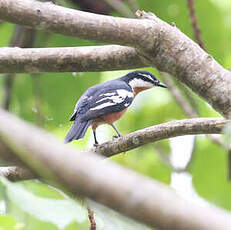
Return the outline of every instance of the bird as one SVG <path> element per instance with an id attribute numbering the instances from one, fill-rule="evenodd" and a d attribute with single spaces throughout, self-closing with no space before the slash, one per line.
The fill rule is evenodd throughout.
<path id="1" fill-rule="evenodd" d="M 151 88 L 155 86 L 160 87 L 167 88 L 167 86 L 159 81 L 153 74 L 147 71 L 140 70 L 138 71 L 133 71 L 119 78 L 101 83 L 93 86 L 87 89 L 77 102 L 75 106 L 74 111 L 69 121 L 74 121 L 73 125 L 67 134 L 63 142 L 66 143 L 83 138 L 89 126 L 92 128 L 95 142 L 94 146 L 97 146 L 99 143 L 96 137 L 96 130 L 98 126 L 104 124 L 108 124 L 114 129 L 118 136 L 114 137 L 121 137 L 121 135 L 114 125 L 114 122 L 118 120 L 123 116 L 127 109 L 131 104 L 134 99 L 139 93 L 143 91 Z"/>

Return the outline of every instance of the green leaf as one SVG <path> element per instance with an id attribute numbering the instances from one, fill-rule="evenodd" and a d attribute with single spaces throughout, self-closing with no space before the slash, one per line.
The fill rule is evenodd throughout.
<path id="1" fill-rule="evenodd" d="M 75 220 L 78 223 L 82 223 L 87 220 L 87 214 L 85 209 L 79 204 L 70 199 L 60 200 L 62 199 L 51 199 L 39 197 L 29 192 L 23 185 L 10 182 L 4 178 L 1 178 L 1 182 L 3 183 L 6 188 L 6 194 L 9 200 L 12 202 L 22 210 L 35 218 L 44 222 L 49 222 L 54 224 L 61 229 L 63 229 Z"/>
<path id="2" fill-rule="evenodd" d="M 18 182 L 21 184 L 29 191 L 35 195 L 38 196 L 46 198 L 59 199 L 66 199 L 63 194 L 59 193 L 61 192 L 55 189 L 55 188 L 43 183 L 38 180 L 25 180 L 27 181 Z"/>
<path id="3" fill-rule="evenodd" d="M 12 216 L 6 215 L 1 215 L 0 218 L 0 230 L 23 230 L 24 228 L 24 224 L 20 223 L 17 222 Z"/>

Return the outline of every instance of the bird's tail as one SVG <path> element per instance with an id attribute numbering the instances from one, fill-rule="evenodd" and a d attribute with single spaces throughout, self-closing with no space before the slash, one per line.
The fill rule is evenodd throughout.
<path id="1" fill-rule="evenodd" d="M 67 143 L 72 141 L 73 140 L 77 140 L 83 138 L 87 130 L 87 129 L 90 125 L 92 121 L 92 120 L 87 121 L 83 121 L 79 119 L 76 119 L 74 123 L 69 131 L 66 136 L 64 140 L 64 143 Z"/>

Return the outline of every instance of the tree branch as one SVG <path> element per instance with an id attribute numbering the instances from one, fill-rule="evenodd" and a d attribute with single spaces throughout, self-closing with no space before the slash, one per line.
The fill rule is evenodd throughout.
<path id="1" fill-rule="evenodd" d="M 36 178 L 35 174 L 34 174 L 29 170 L 25 168 L 13 166 L 9 167 L 0 167 L 0 176 L 4 176 L 5 177 L 9 180 L 14 181 L 18 181 L 23 180 L 32 179 Z"/>
<path id="2" fill-rule="evenodd" d="M 177 120 L 153 126 L 143 129 L 134 132 L 127 135 L 105 143 L 91 149 L 90 151 L 96 152 L 104 156 L 109 157 L 141 146 L 150 143 L 164 139 L 179 136 L 186 135 L 199 134 L 203 134 L 220 133 L 224 127 L 230 120 L 226 120 L 217 118 L 195 118 L 193 119 Z"/>
<path id="3" fill-rule="evenodd" d="M 216 134 L 221 132 L 224 127 L 229 121 L 218 118 L 195 118 L 193 119 L 188 119 L 168 122 L 163 124 L 157 125 L 140 130 L 134 132 L 122 137 L 115 139 L 116 140 L 106 142 L 96 147 L 91 148 L 87 151 L 83 151 L 82 154 L 86 154 L 83 152 L 94 152 L 106 157 L 110 157 L 115 155 L 121 153 L 131 150 L 146 144 L 155 142 L 160 140 L 182 135 L 203 134 L 212 133 Z M 0 157 L 5 160 L 4 165 L 18 165 L 23 166 L 21 160 L 15 157 L 11 160 L 12 152 L 4 144 L 0 142 Z M 18 174 L 16 169 L 14 173 L 14 167 L 11 171 L 13 176 Z M 17 180 L 23 180 L 23 178 L 19 175 Z M 28 179 L 27 175 L 25 179 Z"/>
<path id="4" fill-rule="evenodd" d="M 150 26 L 149 20 L 128 19 L 101 15 L 70 9 L 49 3 L 49 2 L 42 3 L 38 1 L 24 0 L 0 0 L 0 19 L 12 22 L 13 23 L 20 24 L 42 30 L 49 30 L 55 32 L 72 36 L 76 36 L 84 39 L 108 42 L 123 45 L 130 45 L 139 44 Z"/>
<path id="5" fill-rule="evenodd" d="M 14 116 L 0 109 L 0 138 L 8 148 L 12 150 L 14 155 L 22 159 L 28 167 L 41 176 L 47 179 L 53 179 L 53 181 L 60 181 L 68 187 L 73 194 L 83 195 L 114 209 L 130 217 L 154 227 L 164 230 L 208 230 L 229 230 L 231 223 L 230 214 L 220 209 L 213 206 L 205 207 L 199 207 L 181 198 L 166 186 L 160 183 L 149 179 L 114 163 L 102 161 L 102 158 L 89 152 L 85 154 L 79 153 L 54 139 L 51 135 L 20 120 Z"/>
<path id="6" fill-rule="evenodd" d="M 12 73 L 19 72 L 67 72 L 83 72 L 90 71 L 88 72 L 116 70 L 138 68 L 147 66 L 141 59 L 134 48 L 114 45 L 108 45 L 106 46 L 73 47 L 65 48 L 34 48 L 30 49 L 12 48 L 0 48 L 0 73 L 10 72 Z"/>
<path id="7" fill-rule="evenodd" d="M 195 118 L 191 119 L 188 119 L 172 121 L 165 123 L 153 126 L 136 131 L 121 137 L 114 140 L 103 143 L 98 146 L 82 152 L 94 152 L 106 157 L 110 157 L 114 155 L 128 151 L 137 148 L 146 144 L 155 142 L 161 140 L 170 138 L 178 136 L 198 134 L 220 134 L 225 126 L 231 120 L 226 120 L 219 118 Z M 13 165 L 18 165 L 23 166 L 22 161 L 16 158 L 11 159 L 12 153 L 4 144 L 0 142 L 0 152 L 1 158 L 5 160 L 5 165 L 12 165 L 13 160 Z"/>
<path id="8" fill-rule="evenodd" d="M 158 70 L 167 72 L 174 76 L 189 87 L 196 93 L 205 99 L 215 109 L 226 117 L 231 117 L 231 73 L 220 65 L 194 42 L 190 39 L 174 26 L 169 25 L 152 14 L 139 11 L 136 15 L 143 20 L 135 19 L 129 19 L 106 16 L 83 12 L 58 6 L 48 3 L 42 3 L 37 1 L 25 0 L 0 0 L 0 19 L 28 26 L 39 29 L 44 29 L 68 35 L 104 42 L 108 42 L 135 47 L 141 56 L 148 61 L 149 65 L 155 66 Z"/>

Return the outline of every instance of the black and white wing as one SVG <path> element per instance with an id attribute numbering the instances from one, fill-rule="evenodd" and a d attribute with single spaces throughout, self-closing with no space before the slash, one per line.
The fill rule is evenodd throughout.
<path id="1" fill-rule="evenodd" d="M 85 95 L 82 95 L 78 102 L 77 102 L 73 113 L 70 118 L 70 121 L 74 121 L 78 115 L 80 115 L 86 113 L 88 109 L 88 105 L 91 98 L 88 96 L 84 94 Z"/>
<path id="2" fill-rule="evenodd" d="M 106 115 L 110 113 L 119 112 L 125 109 L 130 106 L 134 98 L 133 90 L 125 83 L 117 80 L 118 81 L 109 81 L 92 87 L 87 90 L 81 97 L 77 103 L 73 114 L 69 120 L 74 121 L 77 117 L 84 121 L 91 120 L 101 116 Z"/>
<path id="3" fill-rule="evenodd" d="M 134 96 L 132 90 L 128 89 L 109 89 L 111 90 L 106 89 L 108 90 L 103 90 L 99 93 L 98 93 L 96 97 L 92 98 L 93 99 L 89 101 L 88 107 L 88 111 L 82 116 L 82 120 L 91 120 L 101 116 L 116 112 L 118 112 L 122 111 L 132 104 L 130 103 L 132 103 Z"/>

